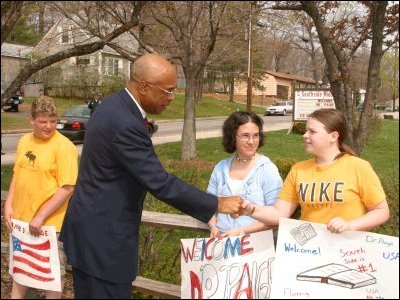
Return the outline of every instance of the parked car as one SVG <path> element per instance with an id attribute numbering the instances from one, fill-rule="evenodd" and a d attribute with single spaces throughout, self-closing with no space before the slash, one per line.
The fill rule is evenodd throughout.
<path id="1" fill-rule="evenodd" d="M 58 119 L 56 127 L 58 131 L 69 139 L 74 142 L 83 142 L 85 135 L 85 130 L 88 122 L 90 118 L 90 109 L 88 108 L 88 104 L 83 104 L 81 105 L 73 106 L 66 110 L 64 114 Z M 153 119 L 148 122 L 148 128 L 150 136 L 152 136 L 158 130 L 158 126 Z"/>
<path id="2" fill-rule="evenodd" d="M 274 102 L 272 106 L 267 107 L 266 110 L 264 114 L 265 116 L 274 115 L 285 115 L 288 113 L 292 113 L 293 111 L 293 105 L 292 101 L 283 100 L 279 100 L 275 102 Z"/>
<path id="3" fill-rule="evenodd" d="M 9 112 L 19 112 L 19 104 L 21 104 L 24 102 L 22 94 L 19 92 L 18 92 L 15 94 L 10 98 L 4 101 L 3 106 L 4 107 L 9 106 L 9 108 L 5 109 L 4 110 L 4 111 Z M 1 94 L 5 93 L 3 92 L 5 91 L 1 90 Z"/>
<path id="4" fill-rule="evenodd" d="M 73 106 L 66 110 L 62 116 L 58 119 L 56 127 L 58 131 L 72 141 L 76 142 L 80 141 L 83 142 L 85 134 L 85 130 L 90 117 L 90 110 L 86 104 L 81 105 Z"/>
<path id="5" fill-rule="evenodd" d="M 376 103 L 378 104 L 375 104 L 374 108 L 378 110 L 385 110 L 386 107 L 385 104 L 381 103 Z"/>
<path id="6" fill-rule="evenodd" d="M 362 111 L 364 104 L 364 102 L 359 102 L 356 108 L 357 111 Z"/>
<path id="7" fill-rule="evenodd" d="M 399 106 L 397 105 L 396 104 L 394 109 L 393 111 L 393 107 L 392 105 L 388 105 L 387 107 L 386 105 L 385 111 L 389 112 L 393 112 L 394 110 L 394 112 L 399 111 Z"/>

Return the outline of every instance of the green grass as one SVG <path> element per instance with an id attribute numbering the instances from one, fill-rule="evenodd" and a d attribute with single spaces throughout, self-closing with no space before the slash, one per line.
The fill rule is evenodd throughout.
<path id="1" fill-rule="evenodd" d="M 196 104 L 196 117 L 200 118 L 204 117 L 223 116 L 227 116 L 231 113 L 237 110 L 246 110 L 246 105 L 208 97 L 204 97 L 203 100 Z M 24 103 L 19 106 L 20 113 L 8 112 L 10 113 L 2 113 L 1 124 L 1 130 L 23 129 L 27 129 L 31 128 L 28 117 L 30 114 L 30 107 L 34 98 L 24 97 Z M 158 115 L 148 115 L 149 119 L 159 120 L 184 119 L 184 94 L 177 94 L 174 100 L 162 114 Z M 53 98 L 55 99 L 58 111 L 58 115 L 62 115 L 66 109 L 72 106 L 82 104 L 85 102 L 79 99 L 75 99 Z M 255 113 L 260 114 L 264 113 L 264 109 L 257 107 L 253 107 L 252 109 Z"/>
<path id="2" fill-rule="evenodd" d="M 231 113 L 237 110 L 246 110 L 246 105 L 228 101 L 208 97 L 204 97 L 200 102 L 196 103 L 195 113 L 197 118 L 207 117 L 222 116 L 227 116 Z M 175 98 L 164 112 L 159 115 L 149 115 L 149 119 L 161 120 L 180 119 L 184 118 L 184 94 L 176 94 Z M 259 107 L 253 107 L 252 109 L 255 113 L 262 114 L 265 110 Z"/>

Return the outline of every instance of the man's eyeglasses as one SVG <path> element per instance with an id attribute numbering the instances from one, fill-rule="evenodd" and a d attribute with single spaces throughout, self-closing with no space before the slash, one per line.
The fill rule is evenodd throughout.
<path id="1" fill-rule="evenodd" d="M 258 133 L 252 135 L 248 134 L 241 134 L 243 135 L 237 134 L 237 138 L 238 136 L 242 141 L 249 142 L 251 138 L 255 141 L 259 141 L 261 139 L 261 135 Z"/>
<path id="2" fill-rule="evenodd" d="M 175 94 L 177 90 L 175 87 L 172 91 L 169 91 L 156 85 L 146 81 L 146 83 L 159 89 L 164 92 L 168 95 L 170 96 L 175 95 Z"/>

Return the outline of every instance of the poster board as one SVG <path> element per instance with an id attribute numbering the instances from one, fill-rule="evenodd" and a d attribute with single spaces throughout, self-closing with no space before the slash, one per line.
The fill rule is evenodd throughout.
<path id="1" fill-rule="evenodd" d="M 219 299 L 233 299 L 243 298 L 252 299 L 269 298 L 271 287 L 271 278 L 272 266 L 275 254 L 272 230 L 268 230 L 251 234 L 221 239 L 207 238 L 185 239 L 180 239 L 181 253 L 181 274 L 182 278 L 181 287 L 181 299 L 204 299 L 208 298 Z"/>
<path id="2" fill-rule="evenodd" d="M 295 90 L 295 96 L 294 107 L 293 120 L 294 122 L 299 121 L 307 121 L 308 116 L 314 111 L 319 109 L 326 108 L 335 108 L 334 100 L 330 90 L 328 89 L 311 90 L 309 89 L 299 90 Z"/>
<path id="3" fill-rule="evenodd" d="M 42 226 L 42 234 L 36 238 L 29 233 L 29 223 L 12 219 L 13 228 L 10 237 L 10 242 L 9 273 L 17 283 L 34 288 L 61 292 L 60 264 L 59 259 L 56 231 L 54 226 Z"/>
<path id="4" fill-rule="evenodd" d="M 327 225 L 291 219 L 281 218 L 280 220 L 274 268 L 272 275 L 273 281 L 271 295 L 272 299 L 296 299 L 300 298 L 329 299 L 373 299 L 384 298 L 399 299 L 399 238 L 395 237 L 368 232 L 354 231 L 346 231 L 340 234 L 335 234 L 325 229 Z"/>

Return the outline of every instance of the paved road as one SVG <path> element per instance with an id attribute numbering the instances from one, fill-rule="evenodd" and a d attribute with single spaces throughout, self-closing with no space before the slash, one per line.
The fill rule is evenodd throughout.
<path id="1" fill-rule="evenodd" d="M 159 130 L 152 138 L 153 144 L 155 145 L 170 142 L 180 141 L 183 127 L 183 120 L 173 120 L 169 121 L 159 121 L 155 122 L 159 125 Z M 217 137 L 222 135 L 221 131 L 222 125 L 226 117 L 216 117 L 214 118 L 202 118 L 196 119 L 196 137 L 199 139 L 213 137 Z M 1 164 L 9 164 L 14 162 L 17 143 L 20 138 L 26 132 L 22 133 L 2 134 L 2 149 L 6 154 L 1 157 Z M 283 129 L 289 129 L 291 122 L 292 116 L 263 116 L 264 124 L 264 131 L 271 131 Z M 83 145 L 78 143 L 77 148 L 80 154 L 81 153 Z"/>

